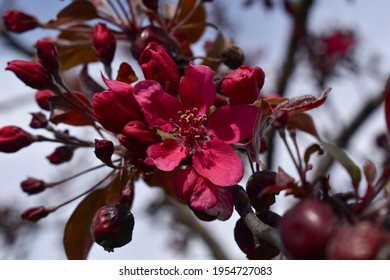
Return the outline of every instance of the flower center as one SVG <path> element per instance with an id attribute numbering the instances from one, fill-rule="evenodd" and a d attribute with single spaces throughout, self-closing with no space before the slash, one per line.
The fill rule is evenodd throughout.
<path id="1" fill-rule="evenodd" d="M 207 121 L 207 116 L 204 114 L 200 115 L 197 108 L 193 108 L 192 110 L 186 110 L 185 112 L 179 111 L 178 113 L 180 117 L 179 118 L 178 123 L 174 123 L 175 127 L 173 131 L 173 135 L 177 138 L 182 139 L 186 146 L 192 146 L 199 141 L 203 141 L 207 139 L 206 127 L 205 125 Z"/>

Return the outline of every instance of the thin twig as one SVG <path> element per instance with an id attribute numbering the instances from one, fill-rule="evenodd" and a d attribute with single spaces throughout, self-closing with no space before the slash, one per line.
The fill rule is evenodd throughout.
<path id="1" fill-rule="evenodd" d="M 335 139 L 334 144 L 342 148 L 347 147 L 354 134 L 355 134 L 365 121 L 367 121 L 369 116 L 383 103 L 384 97 L 384 91 L 369 101 L 365 103 L 365 105 L 349 124 L 345 127 L 340 135 Z M 328 153 L 321 158 L 321 160 L 316 168 L 316 172 L 314 178 L 319 177 L 317 176 L 326 174 L 334 162 L 334 160 Z"/>

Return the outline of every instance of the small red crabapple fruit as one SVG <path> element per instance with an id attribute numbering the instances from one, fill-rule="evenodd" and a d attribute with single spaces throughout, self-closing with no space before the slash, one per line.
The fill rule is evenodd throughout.
<path id="1" fill-rule="evenodd" d="M 113 252 L 115 248 L 121 247 L 129 243 L 132 239 L 132 234 L 134 226 L 134 218 L 132 214 L 129 209 L 125 206 L 120 204 L 110 204 L 102 207 L 96 212 L 93 218 L 92 223 L 90 228 L 91 234 L 95 242 L 104 248 L 107 252 Z"/>
<path id="2" fill-rule="evenodd" d="M 376 259 L 380 248 L 384 241 L 384 235 L 383 231 L 373 224 L 367 222 L 363 222 L 352 226 L 341 227 L 334 235 L 328 246 L 328 259 L 349 260 L 365 260 Z"/>
<path id="3" fill-rule="evenodd" d="M 282 242 L 285 248 L 292 258 L 297 259 L 321 259 L 325 257 L 325 248 L 334 231 L 336 223 L 335 217 L 331 209 L 326 203 L 314 198 L 307 198 L 302 200 L 284 214 L 280 220 L 278 225 Z"/>

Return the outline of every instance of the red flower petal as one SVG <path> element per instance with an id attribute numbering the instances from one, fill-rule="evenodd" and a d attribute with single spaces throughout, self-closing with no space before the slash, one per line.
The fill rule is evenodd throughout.
<path id="1" fill-rule="evenodd" d="M 193 165 L 195 169 L 199 174 L 208 179 L 217 186 L 231 186 L 237 184 L 242 179 L 244 172 L 243 165 L 238 155 L 234 151 L 232 147 L 222 141 L 216 140 L 211 140 L 206 142 L 198 148 L 192 158 Z"/>
<path id="2" fill-rule="evenodd" d="M 193 187 L 193 189 L 191 195 L 189 199 L 189 204 L 192 209 L 200 211 L 209 209 L 215 206 L 218 201 L 218 189 L 212 183 L 208 182 L 205 178 L 201 177 L 198 177 L 198 179 Z"/>
<path id="3" fill-rule="evenodd" d="M 129 99 L 127 103 L 133 108 L 139 109 L 140 108 L 138 103 L 135 99 L 133 92 L 134 87 L 130 84 L 123 82 L 115 80 L 113 80 L 107 79 L 102 73 L 102 77 L 105 83 L 109 89 L 116 93 L 124 95 L 128 94 L 129 95 Z"/>
<path id="4" fill-rule="evenodd" d="M 157 168 L 163 171 L 171 171 L 178 166 L 181 161 L 187 157 L 189 151 L 187 147 L 183 146 L 181 142 L 175 140 L 170 138 L 168 138 L 161 143 L 152 145 L 148 148 L 147 153 L 149 157 L 147 160 L 151 159 L 153 161 Z"/>
<path id="5" fill-rule="evenodd" d="M 169 132 L 172 128 L 172 123 L 171 125 L 170 120 L 178 120 L 178 111 L 182 110 L 182 106 L 177 98 L 170 95 L 165 92 L 160 84 L 154 81 L 149 80 L 145 80 L 140 82 L 135 86 L 134 93 L 136 99 L 139 104 L 143 110 L 144 115 L 147 122 L 154 127 L 159 128 L 165 132 Z"/>
<path id="6" fill-rule="evenodd" d="M 129 121 L 141 119 L 139 112 L 139 110 L 131 100 L 134 99 L 132 92 L 126 91 L 120 91 L 116 92 L 109 90 L 97 93 L 93 97 L 93 102 L 94 116 L 102 125 L 106 129 L 112 132 L 120 133 L 124 127 Z"/>
<path id="7" fill-rule="evenodd" d="M 180 170 L 177 175 L 174 186 L 174 190 L 177 196 L 182 199 L 187 201 L 192 209 L 200 211 L 206 210 L 212 208 L 217 204 L 218 200 L 218 188 L 206 179 L 198 175 L 194 169 L 189 165 L 185 170 Z"/>
<path id="8" fill-rule="evenodd" d="M 205 114 L 206 112 L 214 102 L 216 98 L 216 87 L 214 83 L 213 84 L 214 71 L 210 68 L 206 66 L 196 66 L 192 63 L 185 69 L 185 75 L 180 84 L 179 91 L 180 98 L 183 105 L 185 109 L 191 110 L 196 107 L 199 111 L 199 114 Z"/>
<path id="9" fill-rule="evenodd" d="M 229 144 L 236 143 L 245 139 L 252 137 L 254 125 L 258 111 L 259 111 L 257 107 L 249 105 L 227 105 L 219 108 L 214 112 L 210 115 L 207 128 L 211 130 L 209 133 L 210 137 L 215 137 Z"/>
<path id="10" fill-rule="evenodd" d="M 102 73 L 101 76 L 104 82 L 107 86 L 110 89 L 115 92 L 118 92 L 123 94 L 128 92 L 132 92 L 133 88 L 134 87 L 130 84 L 123 82 L 120 81 L 107 79 Z"/>
<path id="11" fill-rule="evenodd" d="M 205 211 L 207 215 L 213 216 L 218 218 L 219 220 L 224 221 L 228 220 L 231 216 L 233 212 L 233 200 L 232 196 L 230 192 L 227 188 L 220 188 L 222 187 L 218 188 L 218 199 L 217 204 L 213 207 Z"/>
<path id="12" fill-rule="evenodd" d="M 174 182 L 173 190 L 175 194 L 179 199 L 183 200 L 187 200 L 190 194 L 192 188 L 191 187 L 190 188 L 191 184 L 190 182 L 196 180 L 196 176 L 195 178 L 196 173 L 192 172 L 193 170 L 192 166 L 188 166 L 184 169 L 178 171 Z"/>

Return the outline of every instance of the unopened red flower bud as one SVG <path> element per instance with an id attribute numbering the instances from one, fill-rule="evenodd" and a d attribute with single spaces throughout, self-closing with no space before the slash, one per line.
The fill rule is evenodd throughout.
<path id="1" fill-rule="evenodd" d="M 0 129 L 0 152 L 11 153 L 15 152 L 23 148 L 28 146 L 33 142 L 35 141 L 35 137 L 21 128 L 16 126 L 6 126 L 1 128 Z"/>
<path id="2" fill-rule="evenodd" d="M 41 192 L 46 189 L 47 184 L 43 181 L 35 178 L 29 177 L 29 178 L 21 182 L 21 187 L 23 191 L 29 194 L 35 194 Z"/>
<path id="3" fill-rule="evenodd" d="M 58 52 L 56 46 L 53 42 L 53 41 L 45 39 L 41 39 L 43 40 L 38 40 L 36 43 L 37 55 L 39 59 L 40 64 L 49 72 L 52 73 L 56 73 L 59 71 L 60 65 L 59 57 Z"/>
<path id="4" fill-rule="evenodd" d="M 113 60 L 116 48 L 116 40 L 114 35 L 106 25 L 102 23 L 98 23 L 95 27 L 93 31 L 93 46 L 99 58 L 103 63 L 105 65 L 110 65 Z"/>
<path id="5" fill-rule="evenodd" d="M 141 157 L 146 154 L 146 149 L 151 145 L 157 142 L 158 137 L 155 131 L 152 131 L 146 127 L 144 123 L 140 121 L 132 121 L 127 123 L 122 132 L 122 136 L 119 139 L 122 145 L 127 149 L 133 154 L 137 156 Z"/>
<path id="6" fill-rule="evenodd" d="M 141 67 L 146 80 L 153 80 L 158 82 L 162 85 L 166 92 L 173 95 L 177 95 L 180 79 L 180 74 L 178 66 L 176 64 L 165 49 L 155 42 L 150 42 L 142 53 L 139 59 Z"/>
<path id="7" fill-rule="evenodd" d="M 71 160 L 73 156 L 74 150 L 74 148 L 69 146 L 61 146 L 57 148 L 56 148 L 54 152 L 47 156 L 47 159 L 53 164 L 60 164 Z"/>
<path id="8" fill-rule="evenodd" d="M 172 42 L 170 38 L 167 34 L 162 28 L 150 25 L 149 25 L 140 30 L 137 34 L 132 44 L 132 53 L 135 58 L 138 59 L 146 47 L 150 42 L 155 42 L 162 46 L 166 49 L 168 50 L 172 47 Z"/>
<path id="9" fill-rule="evenodd" d="M 28 221 L 35 222 L 47 216 L 51 211 L 46 208 L 43 206 L 39 206 L 37 207 L 33 207 L 28 209 L 21 214 L 21 218 Z"/>
<path id="10" fill-rule="evenodd" d="M 263 71 L 260 67 L 241 66 L 240 68 L 232 72 L 226 76 L 222 82 L 222 93 L 230 98 L 230 104 L 249 104 L 254 102 L 258 98 L 260 91 L 264 85 L 265 75 Z"/>
<path id="11" fill-rule="evenodd" d="M 52 78 L 45 68 L 39 64 L 32 62 L 20 60 L 14 60 L 9 62 L 5 70 L 9 70 L 13 72 L 16 76 L 28 86 L 32 88 L 40 90 L 49 89 L 53 87 L 53 83 Z"/>
<path id="12" fill-rule="evenodd" d="M 158 0 L 142 0 L 143 5 L 149 9 L 153 11 L 157 11 L 158 7 Z"/>
<path id="13" fill-rule="evenodd" d="M 55 96 L 55 95 L 52 91 L 48 90 L 38 90 L 35 95 L 35 99 L 39 107 L 45 110 L 49 111 L 50 109 L 50 105 L 48 101 L 50 97 Z"/>
<path id="14" fill-rule="evenodd" d="M 48 121 L 45 115 L 41 112 L 34 112 L 36 113 L 31 113 L 32 117 L 32 119 L 30 123 L 30 127 L 35 129 L 39 128 L 43 128 L 47 127 L 48 123 Z"/>
<path id="15" fill-rule="evenodd" d="M 114 146 L 112 141 L 106 140 L 101 140 L 95 139 L 95 151 L 94 151 L 97 158 L 101 160 L 104 163 L 108 164 L 112 164 L 111 157 L 113 155 L 114 151 Z"/>
<path id="16" fill-rule="evenodd" d="M 225 50 L 222 54 L 222 59 L 223 63 L 231 69 L 236 69 L 243 65 L 244 61 L 244 54 L 240 47 L 234 46 L 232 46 Z"/>
<path id="17" fill-rule="evenodd" d="M 3 14 L 3 17 L 4 23 L 7 29 L 11 31 L 16 33 L 20 33 L 34 29 L 40 25 L 40 24 L 37 19 L 37 18 L 32 15 L 16 10 L 9 10 Z"/>

